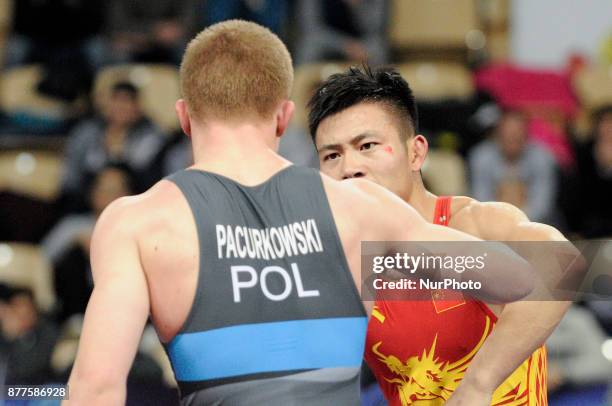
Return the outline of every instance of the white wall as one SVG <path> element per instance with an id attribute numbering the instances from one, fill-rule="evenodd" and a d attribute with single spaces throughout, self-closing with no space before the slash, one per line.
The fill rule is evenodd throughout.
<path id="1" fill-rule="evenodd" d="M 578 51 L 593 60 L 597 58 L 602 40 L 607 36 L 612 35 L 612 0 L 511 0 L 511 47 L 513 59 L 522 66 L 559 68 L 565 66 L 568 56 L 573 52 Z"/>

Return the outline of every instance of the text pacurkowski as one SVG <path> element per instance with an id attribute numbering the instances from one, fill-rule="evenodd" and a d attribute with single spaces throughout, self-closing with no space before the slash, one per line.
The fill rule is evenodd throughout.
<path id="1" fill-rule="evenodd" d="M 315 252 L 323 252 L 323 247 L 315 219 L 306 220 L 282 226 L 259 229 L 242 226 L 216 225 L 216 231 L 218 250 L 218 258 L 246 258 L 267 260 L 308 254 Z"/>

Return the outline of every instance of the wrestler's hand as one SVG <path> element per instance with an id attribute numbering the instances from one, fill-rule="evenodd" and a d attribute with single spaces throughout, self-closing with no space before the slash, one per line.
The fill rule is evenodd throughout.
<path id="1" fill-rule="evenodd" d="M 462 385 L 460 384 L 451 397 L 445 404 L 445 406 L 491 406 L 492 392 L 483 391 L 469 385 Z"/>

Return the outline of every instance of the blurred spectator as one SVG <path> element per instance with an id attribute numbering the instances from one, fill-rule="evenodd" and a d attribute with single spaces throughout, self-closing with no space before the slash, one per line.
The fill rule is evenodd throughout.
<path id="1" fill-rule="evenodd" d="M 577 171 L 564 184 L 562 200 L 566 219 L 571 230 L 578 233 L 585 238 L 599 238 L 612 236 L 612 196 L 610 192 L 612 188 L 612 104 L 601 108 L 595 115 L 593 135 L 591 140 L 577 147 Z"/>
<path id="2" fill-rule="evenodd" d="M 113 0 L 109 2 L 110 11 L 108 29 L 111 39 L 111 45 L 113 57 L 116 62 L 179 63 L 185 46 L 195 29 L 199 0 L 133 0 L 129 1 L 121 0 Z"/>
<path id="3" fill-rule="evenodd" d="M 557 175 L 555 161 L 550 154 L 539 146 L 528 141 L 527 122 L 526 117 L 518 111 L 507 111 L 502 115 L 492 140 L 486 140 L 475 147 L 470 154 L 469 159 L 472 187 L 472 193 L 475 198 L 482 201 L 505 201 L 513 204 L 522 209 L 532 221 L 543 222 L 548 222 L 552 220 L 555 207 L 557 184 Z"/>
<path id="4" fill-rule="evenodd" d="M 113 87 L 112 94 L 102 118 L 86 120 L 75 127 L 69 137 L 65 154 L 65 167 L 62 182 L 62 192 L 72 203 L 77 202 L 82 203 L 82 192 L 87 175 L 98 171 L 110 162 L 124 162 L 135 173 L 137 180 L 136 191 L 145 189 L 158 180 L 161 175 L 161 165 L 157 159 L 166 142 L 166 137 L 156 125 L 143 114 L 139 101 L 138 90 L 130 83 L 120 82 Z"/>
<path id="5" fill-rule="evenodd" d="M 297 7 L 297 15 L 301 25 L 300 30 L 301 34 L 296 53 L 296 60 L 299 64 L 316 62 L 323 60 L 335 60 L 340 59 L 361 62 L 367 59 L 372 66 L 384 63 L 388 60 L 388 47 L 386 37 L 388 0 L 299 0 Z"/>
<path id="6" fill-rule="evenodd" d="M 83 193 L 88 196 L 90 211 L 83 214 L 72 214 L 65 217 L 56 225 L 42 241 L 41 246 L 50 260 L 54 270 L 54 283 L 58 298 L 61 304 L 59 319 L 63 320 L 75 313 L 84 313 L 92 288 L 92 283 L 89 265 L 89 248 L 95 222 L 106 206 L 117 198 L 131 194 L 133 190 L 133 177 L 128 167 L 121 164 L 110 164 L 101 170 L 95 177 L 91 183 L 89 193 Z"/>
<path id="7" fill-rule="evenodd" d="M 206 26 L 219 22 L 231 19 L 242 19 L 252 21 L 264 26 L 279 35 L 281 34 L 281 30 L 285 19 L 287 15 L 287 8 L 288 2 L 285 0 L 205 0 L 205 16 Z"/>
<path id="8" fill-rule="evenodd" d="M 7 369 L 6 384 L 42 384 L 46 382 L 50 374 L 50 361 L 52 352 L 58 337 L 58 328 L 40 314 L 35 304 L 32 291 L 26 288 L 17 288 L 3 287 L 0 302 L 0 322 L 1 326 L 0 343 L 0 348 L 7 360 Z"/>
<path id="9" fill-rule="evenodd" d="M 568 120 L 574 117 L 578 110 L 578 104 L 573 92 L 569 75 L 565 72 L 549 69 L 530 68 L 513 65 L 512 63 L 494 63 L 477 70 L 475 74 L 475 82 L 478 89 L 492 95 L 499 105 L 506 109 L 517 110 L 527 112 L 530 118 L 529 129 L 530 138 L 549 151 L 556 160 L 559 166 L 564 169 L 570 167 L 574 164 L 574 154 L 565 130 Z"/>

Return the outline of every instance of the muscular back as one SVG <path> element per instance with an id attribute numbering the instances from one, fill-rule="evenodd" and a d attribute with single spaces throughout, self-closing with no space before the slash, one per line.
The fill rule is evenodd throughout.
<path id="1" fill-rule="evenodd" d="M 175 184 L 165 180 L 160 182 L 144 195 L 139 205 L 139 210 L 134 210 L 135 214 L 143 213 L 141 228 L 137 235 L 143 269 L 146 275 L 149 289 L 151 314 L 152 320 L 162 341 L 167 342 L 176 335 L 187 317 L 195 296 L 200 258 L 197 233 L 195 223 L 187 202 Z"/>
<path id="2" fill-rule="evenodd" d="M 162 341 L 169 342 L 181 328 L 191 308 L 196 291 L 199 261 L 198 237 L 193 217 L 186 199 L 175 184 L 164 180 L 133 202 L 132 218 L 138 218 L 138 242 L 141 260 L 148 284 L 152 319 Z M 405 227 L 397 228 L 397 218 L 385 215 L 397 201 L 386 202 L 371 191 L 378 186 L 366 181 L 338 182 L 323 176 L 324 186 L 351 273 L 358 289 L 360 288 L 360 257 L 361 241 L 382 241 L 390 239 L 408 239 L 411 225 L 416 226 L 422 221 L 416 212 L 408 210 L 404 221 Z"/>

